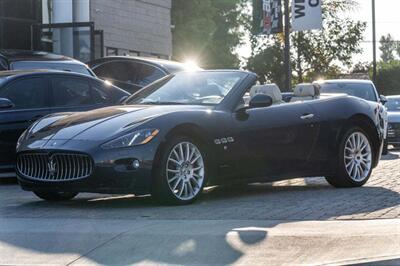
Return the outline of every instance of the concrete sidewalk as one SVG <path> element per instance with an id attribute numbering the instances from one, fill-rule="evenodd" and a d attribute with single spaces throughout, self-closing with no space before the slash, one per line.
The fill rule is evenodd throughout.
<path id="1" fill-rule="evenodd" d="M 44 264 L 48 265 L 89 264 L 125 265 L 138 263 L 145 264 L 196 264 L 200 265 L 211 264 L 267 265 L 288 264 L 334 265 L 378 261 L 400 258 L 400 219 L 391 219 L 352 221 L 278 221 L 243 220 L 136 220 L 79 219 L 8 218 L 0 220 L 0 265 Z"/>

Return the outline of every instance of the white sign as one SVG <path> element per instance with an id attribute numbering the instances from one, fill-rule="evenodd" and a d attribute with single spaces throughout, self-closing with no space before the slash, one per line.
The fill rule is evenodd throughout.
<path id="1" fill-rule="evenodd" d="M 294 31 L 300 31 L 316 29 L 322 29 L 322 17 L 321 0 L 292 0 L 292 27 Z"/>

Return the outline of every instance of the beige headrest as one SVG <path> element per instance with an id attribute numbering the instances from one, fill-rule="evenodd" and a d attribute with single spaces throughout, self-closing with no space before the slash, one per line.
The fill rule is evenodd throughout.
<path id="1" fill-rule="evenodd" d="M 305 84 L 298 84 L 294 89 L 294 93 L 295 97 L 313 97 L 317 95 L 317 90 L 313 84 L 309 84 L 303 83 Z"/>
<path id="2" fill-rule="evenodd" d="M 275 103 L 282 102 L 282 96 L 281 92 L 279 88 L 276 84 L 268 84 L 264 85 L 256 85 L 251 88 L 250 93 L 250 98 L 253 98 L 255 95 L 260 94 L 264 94 L 270 96 L 272 99 L 274 104 Z"/>

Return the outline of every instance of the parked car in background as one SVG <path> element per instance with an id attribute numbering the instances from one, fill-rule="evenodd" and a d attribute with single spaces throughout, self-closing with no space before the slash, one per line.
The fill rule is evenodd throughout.
<path id="1" fill-rule="evenodd" d="M 388 130 L 387 145 L 392 145 L 396 148 L 400 148 L 400 95 L 396 95 L 398 96 L 388 96 L 386 106 L 388 110 Z"/>
<path id="2" fill-rule="evenodd" d="M 38 119 L 52 113 L 61 112 L 84 111 L 116 104 L 129 96 L 129 93 L 118 88 L 99 79 L 85 75 L 69 72 L 44 70 L 36 71 L 0 71 L 0 177 L 4 177 L 13 175 L 15 159 L 15 151 L 18 138 L 24 131 L 27 128 Z"/>
<path id="3" fill-rule="evenodd" d="M 381 102 L 385 100 L 379 96 L 377 90 L 372 81 L 368 80 L 323 80 L 325 81 L 313 82 L 320 85 L 320 89 L 321 93 L 343 93 L 370 101 L 377 102 Z"/>
<path id="4" fill-rule="evenodd" d="M 88 63 L 89 66 L 97 76 L 102 79 L 107 80 L 119 87 L 133 93 L 139 90 L 145 86 L 165 76 L 170 74 L 188 70 L 201 70 L 198 67 L 191 65 L 168 60 L 141 57 L 119 56 L 112 56 L 98 59 Z"/>
<path id="5" fill-rule="evenodd" d="M 322 81 L 314 82 L 314 84 L 320 84 L 320 93 L 344 93 L 348 95 L 360 98 L 365 100 L 379 103 L 382 107 L 386 104 L 387 100 L 385 96 L 379 94 L 375 86 L 372 81 L 368 80 L 351 80 L 345 79 L 341 80 L 326 80 Z M 387 132 L 388 122 L 388 116 L 386 108 L 380 108 L 380 114 L 382 117 L 384 122 L 385 132 Z M 387 145 L 385 145 L 383 150 L 383 154 L 387 154 Z M 387 138 L 387 133 L 385 133 L 385 141 Z"/>
<path id="6" fill-rule="evenodd" d="M 21 70 L 44 69 L 61 70 L 70 72 L 74 72 L 82 74 L 91 76 L 95 76 L 94 74 L 87 65 L 77 60 L 61 55 L 40 51 L 14 50 L 0 49 L 0 71 L 5 70 Z"/>

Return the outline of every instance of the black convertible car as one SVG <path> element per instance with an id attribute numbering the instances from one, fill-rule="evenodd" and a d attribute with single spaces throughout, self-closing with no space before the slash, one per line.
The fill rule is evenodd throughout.
<path id="1" fill-rule="evenodd" d="M 23 189 L 31 191 L 45 200 L 64 200 L 72 198 L 79 192 L 151 194 L 164 202 L 183 204 L 194 201 L 200 194 L 205 185 L 238 182 L 270 181 L 305 176 L 326 176 L 327 181 L 335 187 L 356 187 L 364 185 L 379 162 L 383 141 L 383 120 L 379 115 L 379 104 L 344 95 L 323 95 L 316 97 L 314 87 L 303 86 L 301 90 L 295 92 L 296 100 L 289 103 L 283 102 L 280 92 L 276 87 L 255 85 L 257 78 L 253 73 L 238 71 L 195 71 L 170 75 L 143 89 L 126 100 L 124 105 L 77 113 L 61 113 L 48 116 L 35 123 L 19 138 L 17 150 L 18 154 L 17 171 L 19 182 Z"/>

